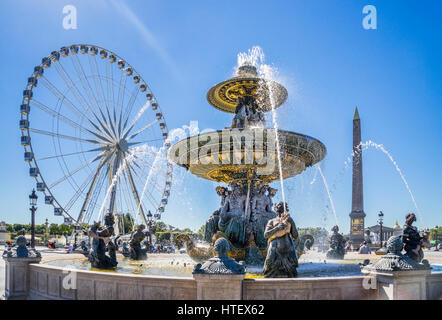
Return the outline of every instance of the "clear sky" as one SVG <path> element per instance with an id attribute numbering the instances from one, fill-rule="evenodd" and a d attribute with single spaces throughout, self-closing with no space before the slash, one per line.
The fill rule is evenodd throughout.
<path id="1" fill-rule="evenodd" d="M 12 223 L 29 223 L 28 194 L 36 183 L 28 175 L 28 167 L 23 160 L 23 149 L 19 142 L 19 107 L 27 78 L 43 57 L 62 46 L 78 43 L 95 44 L 116 52 L 127 60 L 148 82 L 158 99 L 170 129 L 198 120 L 200 129 L 225 127 L 230 123 L 231 115 L 220 112 L 206 103 L 205 94 L 212 85 L 231 76 L 238 54 L 256 45 L 262 47 L 266 55 L 266 62 L 276 67 L 289 93 L 288 102 L 277 111 L 281 128 L 313 136 L 326 144 L 328 154 L 321 164 L 331 190 L 341 231 L 348 233 L 351 207 L 351 170 L 345 168 L 344 164 L 352 149 L 352 120 L 356 104 L 361 118 L 363 141 L 370 140 L 383 145 L 392 155 L 405 176 L 420 209 L 417 226 L 430 227 L 441 223 L 442 164 L 442 78 L 442 4 L 437 1 L 363 1 L 355 0 L 329 1 L 148 1 L 4 0 L 0 13 L 0 28 L 2 72 L 0 91 L 2 103 L 0 143 L 2 147 L 2 181 L 0 185 L 0 219 Z M 370 148 L 363 153 L 366 225 L 376 225 L 379 209 L 385 213 L 385 225 L 392 226 L 397 219 L 402 226 L 406 212 L 416 211 L 408 191 L 392 163 L 382 152 Z M 178 167 L 175 171 L 177 180 L 163 217 L 165 222 L 177 226 L 198 229 L 218 206 L 219 199 L 214 190 L 215 183 L 193 177 Z M 286 181 L 287 200 L 298 226 L 322 226 L 330 228 L 335 222 L 324 186 L 319 177 L 312 183 L 316 169 L 308 169 L 301 175 Z M 362 27 L 363 7 L 370 4 L 377 8 L 377 30 L 366 30 Z M 62 27 L 64 5 L 76 5 L 78 29 L 66 30 Z M 52 222 L 61 223 L 63 219 L 53 216 L 51 207 L 46 207 L 41 200 L 35 221 L 42 224 L 47 217 Z"/>

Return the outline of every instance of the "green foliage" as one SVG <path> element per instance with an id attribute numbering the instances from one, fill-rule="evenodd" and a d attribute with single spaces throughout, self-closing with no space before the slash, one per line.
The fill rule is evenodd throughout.
<path id="1" fill-rule="evenodd" d="M 166 231 L 167 229 L 167 227 L 165 223 L 161 221 L 157 221 L 152 227 L 152 233 L 156 235 L 157 237 L 157 233 Z"/>
<path id="2" fill-rule="evenodd" d="M 201 240 L 204 239 L 205 231 L 205 224 L 203 224 L 197 232 L 196 234 L 197 238 Z"/>
<path id="3" fill-rule="evenodd" d="M 437 243 L 440 243 L 442 240 L 442 227 L 438 227 L 438 229 L 434 228 L 430 229 L 430 240 L 433 241 L 437 241 Z"/>
<path id="4" fill-rule="evenodd" d="M 132 232 L 133 228 L 133 219 L 132 219 L 130 214 L 129 213 L 125 213 L 127 214 L 118 215 L 118 219 L 115 220 L 118 221 L 119 221 L 119 227 L 121 232 L 122 232 L 124 228 L 124 234 L 128 234 Z"/>

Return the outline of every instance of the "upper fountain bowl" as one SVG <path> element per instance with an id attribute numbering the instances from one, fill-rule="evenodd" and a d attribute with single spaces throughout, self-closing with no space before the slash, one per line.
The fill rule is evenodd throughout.
<path id="1" fill-rule="evenodd" d="M 219 110 L 235 114 L 234 113 L 237 106 L 239 97 L 252 96 L 254 97 L 262 111 L 266 112 L 272 110 L 272 105 L 276 108 L 283 104 L 287 100 L 288 94 L 286 88 L 280 84 L 272 80 L 268 80 L 258 76 L 258 73 L 256 67 L 249 65 L 243 65 L 238 68 L 236 76 L 217 84 L 210 89 L 207 94 L 207 99 L 210 104 Z"/>

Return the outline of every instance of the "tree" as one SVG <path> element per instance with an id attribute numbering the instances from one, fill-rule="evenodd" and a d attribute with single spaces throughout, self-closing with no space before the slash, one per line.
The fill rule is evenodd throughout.
<path id="1" fill-rule="evenodd" d="M 199 240 L 200 238 L 200 240 L 204 239 L 205 233 L 205 224 L 203 224 L 199 229 L 196 234 Z"/>
<path id="2" fill-rule="evenodd" d="M 64 224 L 62 224 L 58 226 L 58 234 L 63 235 L 65 235 L 72 234 L 73 230 L 73 226 Z"/>
<path id="3" fill-rule="evenodd" d="M 442 238 L 442 227 L 438 227 L 438 229 L 434 228 L 430 229 L 430 239 L 433 243 L 433 241 L 437 241 L 437 243 L 440 243 Z M 437 233 L 436 231 L 437 229 Z"/>
<path id="4" fill-rule="evenodd" d="M 54 223 L 51 223 L 49 226 L 49 233 L 53 235 L 58 234 L 59 234 L 59 232 L 58 225 Z"/>
<path id="5" fill-rule="evenodd" d="M 154 236 L 157 236 L 157 233 L 166 231 L 167 229 L 167 227 L 165 223 L 161 221 L 157 221 L 152 227 L 152 233 L 156 235 Z"/>
<path id="6" fill-rule="evenodd" d="M 38 234 L 44 234 L 45 232 L 45 226 L 44 224 L 42 225 L 35 225 L 35 233 Z"/>

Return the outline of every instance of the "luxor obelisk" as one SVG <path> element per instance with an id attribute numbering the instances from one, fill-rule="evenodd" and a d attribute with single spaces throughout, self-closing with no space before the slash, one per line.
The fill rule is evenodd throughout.
<path id="1" fill-rule="evenodd" d="M 360 119 L 357 107 L 356 107 L 353 120 L 353 162 L 352 185 L 352 210 L 350 214 L 350 219 L 351 223 L 350 228 L 350 239 L 353 248 L 359 248 L 360 243 L 364 241 L 364 219 L 366 215 L 363 208 L 363 183 L 362 160 L 361 131 L 361 126 Z"/>

